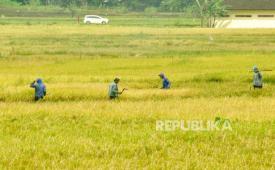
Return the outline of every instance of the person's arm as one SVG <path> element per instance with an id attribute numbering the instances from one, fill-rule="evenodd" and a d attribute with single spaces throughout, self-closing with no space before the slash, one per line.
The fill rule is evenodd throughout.
<path id="1" fill-rule="evenodd" d="M 162 86 L 161 89 L 164 89 L 165 87 L 165 80 L 163 78 L 162 82 Z"/>
<path id="2" fill-rule="evenodd" d="M 123 93 L 125 89 L 124 88 L 121 92 L 117 91 L 117 94 L 120 95 Z"/>
<path id="3" fill-rule="evenodd" d="M 35 81 L 33 81 L 30 85 L 31 88 L 35 88 L 36 86 L 35 85 Z"/>
<path id="4" fill-rule="evenodd" d="M 258 73 L 258 76 L 259 80 L 262 80 L 262 74 L 260 73 Z"/>
<path id="5" fill-rule="evenodd" d="M 120 95 L 125 91 L 129 89 L 125 88 L 120 92 L 117 93 Z"/>
<path id="6" fill-rule="evenodd" d="M 45 85 L 43 90 L 44 96 L 46 96 L 47 92 L 46 91 L 46 87 Z"/>

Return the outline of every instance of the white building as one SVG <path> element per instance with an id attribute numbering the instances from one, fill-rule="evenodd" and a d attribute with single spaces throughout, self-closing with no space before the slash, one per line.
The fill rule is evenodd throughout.
<path id="1" fill-rule="evenodd" d="M 225 3 L 228 7 L 228 15 L 223 17 L 223 18 L 218 19 L 215 26 L 217 28 L 275 28 L 275 0 L 225 0 Z"/>

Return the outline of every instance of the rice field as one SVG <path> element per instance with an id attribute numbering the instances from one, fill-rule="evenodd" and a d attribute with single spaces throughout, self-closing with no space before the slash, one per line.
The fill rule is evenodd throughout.
<path id="1" fill-rule="evenodd" d="M 237 30 L 184 28 L 173 25 L 165 26 L 159 20 L 159 27 L 146 24 L 142 25 L 143 20 L 131 25 L 115 24 L 100 26 L 92 26 L 69 24 L 24 24 L 13 20 L 8 24 L 0 25 L 0 169 L 256 169 L 274 169 L 275 73 L 275 30 L 264 29 L 248 30 Z M 213 121 L 219 118 L 230 121 L 233 131 L 183 131 L 179 128 L 173 131 L 156 131 L 156 121 L 175 120 L 190 120 Z M 44 101 L 33 102 L 33 89 L 29 88 L 29 84 L 38 77 L 43 78 L 49 92 Z M 118 100 L 112 101 L 108 99 L 108 86 L 116 76 L 121 77 L 120 88 L 129 88 Z M 255 64 L 261 69 L 274 69 L 270 72 L 263 72 L 264 86 L 262 90 L 251 90 L 253 73 L 250 71 Z M 161 81 L 157 75 L 163 71 L 172 83 L 171 90 L 161 90 Z"/>

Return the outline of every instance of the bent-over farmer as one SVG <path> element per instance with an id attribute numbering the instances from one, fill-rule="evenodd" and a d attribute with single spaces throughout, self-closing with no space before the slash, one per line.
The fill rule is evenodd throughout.
<path id="1" fill-rule="evenodd" d="M 159 76 L 162 80 L 162 88 L 160 89 L 170 89 L 171 84 L 167 77 L 163 74 L 165 73 L 160 73 Z"/>

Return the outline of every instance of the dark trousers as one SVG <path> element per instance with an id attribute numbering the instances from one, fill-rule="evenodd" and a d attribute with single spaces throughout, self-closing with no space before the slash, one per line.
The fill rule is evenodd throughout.
<path id="1" fill-rule="evenodd" d="M 110 96 L 109 98 L 112 100 L 116 99 L 118 97 L 114 96 Z"/>
<path id="2" fill-rule="evenodd" d="M 41 97 L 35 96 L 35 101 L 37 101 L 41 99 L 43 99 L 43 97 Z"/>
<path id="3" fill-rule="evenodd" d="M 264 87 L 262 86 L 255 86 L 254 84 L 254 89 L 262 89 Z"/>

